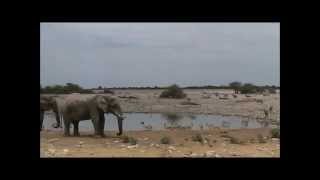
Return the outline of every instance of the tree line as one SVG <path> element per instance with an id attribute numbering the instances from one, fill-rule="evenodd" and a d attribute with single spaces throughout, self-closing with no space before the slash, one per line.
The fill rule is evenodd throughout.
<path id="1" fill-rule="evenodd" d="M 96 88 L 86 89 L 77 84 L 71 83 L 67 83 L 64 85 L 57 85 L 42 87 L 40 83 L 40 93 L 64 94 L 77 93 L 89 93 L 87 94 L 93 93 L 93 89 L 103 90 L 104 93 L 113 93 L 111 89 L 119 89 L 123 90 L 130 89 L 168 89 L 168 87 L 167 86 L 163 87 L 158 86 L 148 87 L 150 86 L 140 87 L 112 87 L 108 88 L 100 86 Z M 242 83 L 237 81 L 233 81 L 235 82 L 232 82 L 227 85 L 213 86 L 215 85 L 197 86 L 191 86 L 181 87 L 181 89 L 233 89 L 237 95 L 239 93 L 245 94 L 250 93 L 261 93 L 267 90 L 271 93 L 274 93 L 276 90 L 281 88 L 278 86 L 271 86 L 267 85 L 263 86 L 259 86 L 249 83 Z M 171 87 L 173 86 L 168 86 Z"/>

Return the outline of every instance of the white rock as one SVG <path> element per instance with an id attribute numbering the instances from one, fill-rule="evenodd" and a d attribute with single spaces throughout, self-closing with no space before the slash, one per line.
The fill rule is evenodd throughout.
<path id="1" fill-rule="evenodd" d="M 121 144 L 120 147 L 125 147 L 127 145 Z"/>
<path id="2" fill-rule="evenodd" d="M 220 158 L 218 157 L 222 157 L 218 154 L 215 154 L 215 157 Z"/>
<path id="3" fill-rule="evenodd" d="M 85 143 L 83 141 L 79 141 L 79 145 L 81 145 Z"/>
<path id="4" fill-rule="evenodd" d="M 160 148 L 160 145 L 159 144 L 155 144 L 155 147 Z"/>
<path id="5" fill-rule="evenodd" d="M 139 151 L 142 153 L 143 153 L 146 151 L 144 150 Z"/>
<path id="6" fill-rule="evenodd" d="M 190 153 L 190 157 L 196 157 L 200 156 L 196 153 L 192 153 L 191 155 Z"/>
<path id="7" fill-rule="evenodd" d="M 119 143 L 121 141 L 115 140 L 117 141 L 113 141 L 113 143 Z"/>
<path id="8" fill-rule="evenodd" d="M 68 153 L 70 151 L 67 149 L 63 149 L 64 154 L 65 153 Z"/>
<path id="9" fill-rule="evenodd" d="M 146 141 L 150 138 L 145 137 L 147 138 L 142 139 L 145 141 Z"/>
<path id="10" fill-rule="evenodd" d="M 138 146 L 138 144 L 135 145 L 127 146 L 128 149 L 137 148 Z"/>
<path id="11" fill-rule="evenodd" d="M 53 154 L 57 151 L 54 149 L 48 149 L 48 152 L 51 154 Z"/>
<path id="12" fill-rule="evenodd" d="M 177 149 L 175 147 L 171 146 L 169 146 L 168 149 L 171 150 L 175 151 Z"/>
<path id="13" fill-rule="evenodd" d="M 150 147 L 153 147 L 155 145 L 152 143 L 151 142 Z"/>
<path id="14" fill-rule="evenodd" d="M 169 153 L 171 154 L 172 152 L 173 151 L 169 149 L 168 152 Z"/>

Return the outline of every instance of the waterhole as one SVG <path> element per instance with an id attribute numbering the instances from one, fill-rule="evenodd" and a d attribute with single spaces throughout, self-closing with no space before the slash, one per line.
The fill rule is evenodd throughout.
<path id="1" fill-rule="evenodd" d="M 234 116 L 205 115 L 201 114 L 167 113 L 124 113 L 125 118 L 123 122 L 123 129 L 132 131 L 147 130 L 156 130 L 173 129 L 177 128 L 186 129 L 198 130 L 202 129 L 204 130 L 217 127 L 222 128 L 229 128 L 233 129 L 244 128 L 252 128 L 271 127 L 272 125 L 266 121 L 259 121 L 252 119 L 245 118 Z M 50 112 L 46 112 L 43 124 L 44 125 L 44 129 L 48 129 L 56 131 L 61 131 L 61 129 L 56 129 L 52 127 L 52 124 L 56 122 L 54 114 Z M 106 121 L 105 124 L 105 130 L 118 130 L 117 119 L 113 115 L 109 114 L 105 114 Z M 79 126 L 79 131 L 93 131 L 93 125 L 90 119 L 85 121 L 80 121 Z"/>

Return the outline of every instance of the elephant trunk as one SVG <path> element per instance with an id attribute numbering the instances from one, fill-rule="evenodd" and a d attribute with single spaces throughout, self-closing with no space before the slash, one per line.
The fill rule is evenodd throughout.
<path id="1" fill-rule="evenodd" d="M 116 112 L 110 112 L 117 117 L 118 125 L 119 133 L 117 133 L 118 137 L 120 135 L 122 135 L 123 129 L 123 120 L 124 118 L 122 112 L 114 113 Z"/>

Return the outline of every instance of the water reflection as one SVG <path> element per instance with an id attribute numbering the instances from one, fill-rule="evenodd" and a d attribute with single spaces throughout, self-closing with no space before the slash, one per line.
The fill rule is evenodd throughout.
<path id="1" fill-rule="evenodd" d="M 231 123 L 227 121 L 224 121 L 223 119 L 221 127 L 222 126 L 224 128 L 230 128 Z"/>
<path id="2" fill-rule="evenodd" d="M 243 128 L 247 128 L 249 125 L 249 120 L 248 119 L 245 119 L 241 120 L 241 127 Z"/>
<path id="3" fill-rule="evenodd" d="M 261 121 L 258 123 L 262 126 L 260 127 L 268 127 L 270 123 L 267 121 Z"/>
<path id="4" fill-rule="evenodd" d="M 178 128 L 183 129 L 191 129 L 196 130 L 205 129 L 203 130 L 210 129 L 219 127 L 226 128 L 253 128 L 270 127 L 272 122 L 264 121 L 257 121 L 253 119 L 244 118 L 233 116 L 219 116 L 215 115 L 193 114 L 163 113 L 165 114 L 157 113 L 153 113 L 151 117 L 149 113 L 125 113 L 126 118 L 123 122 L 123 128 L 125 131 L 134 130 L 160 130 L 173 128 L 174 129 Z M 117 119 L 113 116 L 106 116 L 105 130 L 118 130 Z M 56 122 L 55 117 L 46 113 L 45 116 L 44 125 L 45 129 L 49 129 L 55 131 L 60 131 L 63 129 L 56 129 L 51 127 L 52 123 Z M 83 131 L 94 131 L 92 121 L 81 121 L 79 125 L 80 132 Z"/>

